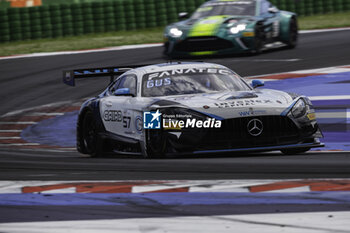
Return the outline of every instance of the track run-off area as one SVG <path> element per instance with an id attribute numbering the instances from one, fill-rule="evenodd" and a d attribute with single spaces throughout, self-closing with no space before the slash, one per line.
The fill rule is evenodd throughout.
<path id="1" fill-rule="evenodd" d="M 229 232 L 238 227 L 244 232 L 280 232 L 282 228 L 286 232 L 349 232 L 350 202 L 348 192 L 350 188 L 350 81 L 350 30 L 302 32 L 297 49 L 274 48 L 257 56 L 210 57 L 193 59 L 225 65 L 247 79 L 263 79 L 266 87 L 310 96 L 317 110 L 317 117 L 324 135 L 325 148 L 317 149 L 305 154 L 287 156 L 277 152 L 249 154 L 223 154 L 200 156 L 189 156 L 152 160 L 146 160 L 136 156 L 112 156 L 101 158 L 82 157 L 75 149 L 75 126 L 77 113 L 81 104 L 86 98 L 99 94 L 108 83 L 109 79 L 80 80 L 75 88 L 65 86 L 62 82 L 62 70 L 92 67 L 121 66 L 168 62 L 162 55 L 162 47 L 158 45 L 116 48 L 103 50 L 4 58 L 0 58 L 1 107 L 0 117 L 0 232 L 25 232 L 28 228 L 35 232 L 64 232 L 69 229 L 76 229 L 72 232 L 98 232 L 102 230 L 114 232 L 193 232 L 204 228 L 206 232 Z"/>

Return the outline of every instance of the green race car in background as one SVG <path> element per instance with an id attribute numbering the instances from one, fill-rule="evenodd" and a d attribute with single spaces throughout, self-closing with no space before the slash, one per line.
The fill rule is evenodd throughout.
<path id="1" fill-rule="evenodd" d="M 212 0 L 203 4 L 194 12 L 190 18 L 170 25 L 166 27 L 164 35 L 165 39 L 164 46 L 164 54 L 173 57 L 225 54 L 250 53 L 257 54 L 261 52 L 265 45 L 275 42 L 281 42 L 285 44 L 290 48 L 294 48 L 297 44 L 298 34 L 298 28 L 297 17 L 295 13 L 279 10 L 267 0 Z M 179 18 L 187 18 L 187 13 L 180 13 Z"/>

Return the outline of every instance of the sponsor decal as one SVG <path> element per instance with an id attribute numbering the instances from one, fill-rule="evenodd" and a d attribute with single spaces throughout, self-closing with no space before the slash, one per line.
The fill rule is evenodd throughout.
<path id="1" fill-rule="evenodd" d="M 243 117 L 246 116 L 261 115 L 266 113 L 268 111 L 262 110 L 257 110 L 249 109 L 249 111 L 245 111 L 239 112 L 239 115 Z"/>
<path id="2" fill-rule="evenodd" d="M 148 81 L 151 81 L 152 79 L 159 78 L 167 77 L 176 75 L 189 74 L 196 74 L 200 73 L 217 74 L 228 75 L 232 74 L 232 72 L 226 69 L 208 68 L 189 68 L 187 69 L 177 69 L 169 70 L 161 72 L 152 73 L 148 75 Z M 169 78 L 165 78 L 160 81 L 161 80 L 157 80 L 157 82 L 147 82 L 147 87 L 159 86 L 166 85 L 170 85 L 171 83 L 171 79 Z"/>
<path id="3" fill-rule="evenodd" d="M 131 118 L 130 116 L 123 116 L 122 111 L 118 110 L 105 110 L 103 115 L 103 119 L 107 122 L 122 122 L 124 128 L 130 128 Z M 128 114 L 128 112 L 124 112 L 127 114 Z"/>
<path id="4" fill-rule="evenodd" d="M 248 106 L 252 106 L 260 104 L 271 104 L 274 102 L 271 100 L 238 100 L 236 101 L 223 102 L 217 103 L 213 103 L 219 108 L 226 108 L 237 107 Z"/>
<path id="5" fill-rule="evenodd" d="M 103 116 L 104 120 L 107 121 L 117 122 L 121 122 L 123 119 L 122 111 L 118 110 L 105 110 Z"/>
<path id="6" fill-rule="evenodd" d="M 137 116 L 135 119 L 135 127 L 138 132 L 142 132 L 143 121 L 141 116 Z"/>
<path id="7" fill-rule="evenodd" d="M 254 37 L 255 36 L 255 32 L 244 32 L 242 33 L 243 37 Z"/>
<path id="8" fill-rule="evenodd" d="M 111 72 L 117 72 L 120 70 L 117 68 L 108 69 L 104 68 L 106 69 L 89 69 L 80 71 L 76 71 L 75 70 L 74 75 L 81 75 L 98 74 L 107 74 Z"/>
<path id="9" fill-rule="evenodd" d="M 252 120 L 248 122 L 247 127 L 248 133 L 253 136 L 255 136 L 255 137 L 260 135 L 263 131 L 263 125 L 262 121 L 261 121 L 258 119 L 252 119 Z"/>
<path id="10" fill-rule="evenodd" d="M 315 113 L 311 113 L 307 115 L 308 119 L 311 120 L 316 120 L 316 114 Z"/>

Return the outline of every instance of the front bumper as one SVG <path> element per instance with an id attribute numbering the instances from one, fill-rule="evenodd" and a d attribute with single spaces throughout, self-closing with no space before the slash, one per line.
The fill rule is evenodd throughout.
<path id="1" fill-rule="evenodd" d="M 164 44 L 165 50 L 165 54 L 172 56 L 194 56 L 217 55 L 224 55 L 245 53 L 251 51 L 253 48 L 253 37 L 244 37 L 240 35 L 236 35 L 234 36 L 229 36 L 225 37 L 215 36 L 189 37 L 181 39 L 167 38 L 167 40 Z"/>
<path id="2" fill-rule="evenodd" d="M 221 128 L 201 129 L 194 128 L 190 129 L 183 129 L 178 131 L 180 136 L 175 137 L 173 133 L 168 131 L 167 139 L 170 145 L 178 152 L 200 153 L 223 152 L 266 151 L 305 147 L 320 147 L 325 146 L 319 142 L 318 138 L 322 138 L 323 136 L 316 122 L 311 121 L 303 123 L 295 122 L 287 116 L 257 116 L 255 117 L 236 118 L 223 120 Z M 263 129 L 259 135 L 252 135 L 248 132 L 247 127 L 249 122 L 254 119 L 262 121 Z"/>

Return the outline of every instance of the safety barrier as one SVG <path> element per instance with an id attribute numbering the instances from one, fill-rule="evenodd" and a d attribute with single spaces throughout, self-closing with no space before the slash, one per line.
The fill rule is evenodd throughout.
<path id="1" fill-rule="evenodd" d="M 45 38 L 53 38 L 57 37 L 123 30 L 129 30 L 164 26 L 178 20 L 178 13 L 183 12 L 192 12 L 207 0 L 102 0 L 98 1 L 88 0 L 83 0 L 79 3 L 73 3 L 53 4 L 45 4 L 45 0 L 43 0 L 44 5 L 39 7 L 19 8 L 4 8 L 0 9 L 0 42 L 16 41 L 21 40 Z M 350 0 L 271 0 L 279 9 L 296 12 L 300 15 L 309 15 L 345 11 L 350 10 Z"/>

